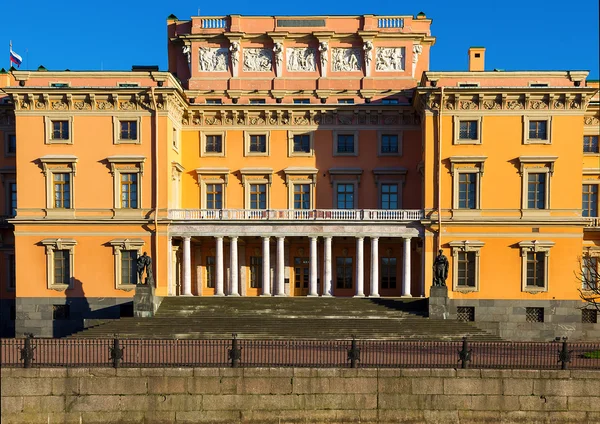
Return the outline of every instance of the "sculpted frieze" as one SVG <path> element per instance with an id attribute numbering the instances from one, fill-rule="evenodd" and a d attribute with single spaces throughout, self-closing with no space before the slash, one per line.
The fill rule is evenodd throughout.
<path id="1" fill-rule="evenodd" d="M 376 49 L 376 70 L 382 72 L 404 71 L 404 48 L 381 47 Z"/>
<path id="2" fill-rule="evenodd" d="M 316 70 L 316 49 L 312 48 L 287 48 L 287 70 L 295 72 L 310 72 Z"/>
<path id="3" fill-rule="evenodd" d="M 361 50 L 357 48 L 332 48 L 332 72 L 341 72 L 360 71 L 362 68 Z"/>
<path id="4" fill-rule="evenodd" d="M 267 49 L 261 48 L 247 48 L 243 50 L 243 67 L 244 71 L 249 72 L 268 72 L 272 70 L 272 51 Z"/>
<path id="5" fill-rule="evenodd" d="M 206 72 L 223 72 L 228 70 L 229 52 L 227 48 L 215 48 L 201 47 L 199 50 L 199 71 Z"/>

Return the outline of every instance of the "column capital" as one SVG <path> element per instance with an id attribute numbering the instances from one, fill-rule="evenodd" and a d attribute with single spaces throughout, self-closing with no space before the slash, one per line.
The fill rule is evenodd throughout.
<path id="1" fill-rule="evenodd" d="M 359 240 L 364 240 L 365 236 L 356 236 L 356 239 Z"/>
<path id="2" fill-rule="evenodd" d="M 271 236 L 260 236 L 264 239 L 262 240 L 270 240 Z"/>
<path id="3" fill-rule="evenodd" d="M 183 236 L 183 240 L 186 241 L 187 241 L 191 240 L 191 236 Z"/>
<path id="4" fill-rule="evenodd" d="M 325 239 L 331 239 L 334 237 L 330 235 L 327 235 L 322 237 Z"/>
<path id="5" fill-rule="evenodd" d="M 279 236 L 279 235 L 275 237 L 279 240 L 284 240 L 285 238 L 285 236 Z"/>
<path id="6" fill-rule="evenodd" d="M 236 240 L 236 242 L 239 238 L 239 236 L 229 236 L 230 240 Z"/>
<path id="7" fill-rule="evenodd" d="M 225 237 L 223 236 L 214 236 L 214 238 L 218 240 L 218 239 L 222 239 L 221 240 Z"/>
<path id="8" fill-rule="evenodd" d="M 309 234 L 309 238 L 312 240 L 317 240 L 318 238 L 318 236 L 310 235 Z"/>
<path id="9" fill-rule="evenodd" d="M 379 240 L 380 236 L 370 236 L 370 239 L 373 240 Z"/>
<path id="10" fill-rule="evenodd" d="M 405 240 L 410 240 L 415 237 L 413 236 L 403 236 L 401 237 Z"/>

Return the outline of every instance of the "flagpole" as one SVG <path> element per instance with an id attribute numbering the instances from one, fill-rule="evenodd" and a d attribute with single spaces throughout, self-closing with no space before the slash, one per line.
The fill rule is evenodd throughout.
<path id="1" fill-rule="evenodd" d="M 9 43 L 9 65 L 8 69 L 9 71 L 12 64 L 12 61 L 10 59 L 10 51 L 12 51 L 12 40 L 10 40 Z"/>

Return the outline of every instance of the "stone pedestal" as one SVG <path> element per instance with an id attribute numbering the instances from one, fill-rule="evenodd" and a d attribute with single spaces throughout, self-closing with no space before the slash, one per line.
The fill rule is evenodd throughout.
<path id="1" fill-rule="evenodd" d="M 429 319 L 449 319 L 449 312 L 448 286 L 433 286 L 430 288 L 429 307 Z"/>
<path id="2" fill-rule="evenodd" d="M 154 316 L 155 308 L 155 291 L 153 286 L 148 284 L 142 285 L 137 284 L 133 300 L 134 317 L 149 318 Z"/>

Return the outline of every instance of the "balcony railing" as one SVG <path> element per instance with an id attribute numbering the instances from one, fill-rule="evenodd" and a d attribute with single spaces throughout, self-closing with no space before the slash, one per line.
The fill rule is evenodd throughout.
<path id="1" fill-rule="evenodd" d="M 378 28 L 403 28 L 404 24 L 404 20 L 402 18 L 396 17 L 390 17 L 386 18 L 378 18 Z"/>
<path id="2" fill-rule="evenodd" d="M 590 223 L 586 226 L 589 227 L 600 227 L 600 217 L 595 217 L 591 218 L 588 219 L 590 219 Z"/>
<path id="3" fill-rule="evenodd" d="M 168 215 L 171 220 L 194 220 L 217 221 L 248 220 L 301 221 L 417 221 L 423 219 L 423 210 L 392 210 L 370 209 L 326 209 L 304 210 L 248 210 L 244 209 L 238 210 L 234 209 L 216 210 L 194 209 L 170 209 Z"/>
<path id="4" fill-rule="evenodd" d="M 201 18 L 201 28 L 206 29 L 227 29 L 227 18 L 225 17 L 203 17 L 205 18 Z"/>

